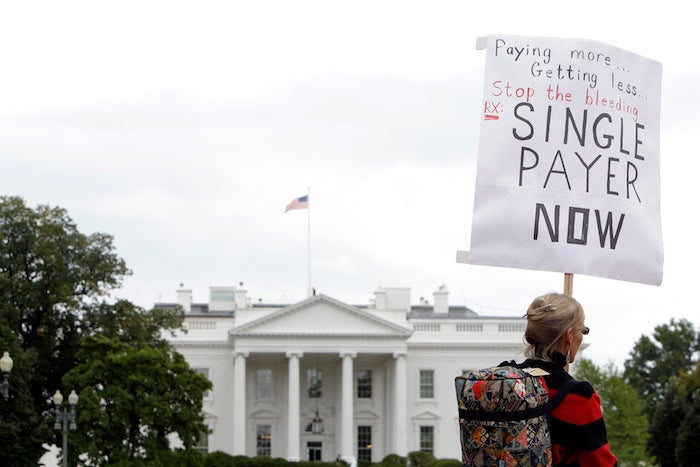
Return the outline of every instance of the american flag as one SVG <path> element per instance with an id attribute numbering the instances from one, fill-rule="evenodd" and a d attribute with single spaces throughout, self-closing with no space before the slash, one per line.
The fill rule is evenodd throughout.
<path id="1" fill-rule="evenodd" d="M 299 209 L 309 209 L 309 195 L 304 195 L 306 196 L 299 197 L 292 200 L 286 207 L 285 212 L 292 210 Z"/>

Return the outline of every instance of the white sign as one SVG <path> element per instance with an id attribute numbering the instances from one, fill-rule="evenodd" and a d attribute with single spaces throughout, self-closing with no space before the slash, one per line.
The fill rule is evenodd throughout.
<path id="1" fill-rule="evenodd" d="M 488 40 L 471 243 L 467 263 L 584 274 L 658 285 L 662 278 L 663 252 L 659 206 L 659 123 L 662 64 L 606 44 L 590 40 L 513 36 L 489 36 Z"/>

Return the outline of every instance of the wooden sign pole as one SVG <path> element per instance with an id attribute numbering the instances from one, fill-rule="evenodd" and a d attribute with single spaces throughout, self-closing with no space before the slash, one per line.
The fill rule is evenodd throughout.
<path id="1" fill-rule="evenodd" d="M 573 288 L 573 273 L 565 273 L 564 276 L 564 294 L 571 296 L 572 296 Z"/>

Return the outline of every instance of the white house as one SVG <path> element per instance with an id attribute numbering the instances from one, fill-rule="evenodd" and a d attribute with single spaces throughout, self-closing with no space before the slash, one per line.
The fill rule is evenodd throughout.
<path id="1" fill-rule="evenodd" d="M 219 450 L 235 455 L 284 457 L 289 460 L 334 460 L 339 456 L 354 465 L 359 458 L 377 462 L 390 453 L 403 455 L 416 450 L 430 451 L 438 458 L 460 458 L 454 377 L 469 369 L 495 365 L 505 360 L 522 359 L 524 318 L 483 316 L 464 306 L 448 306 L 448 292 L 444 286 L 435 291 L 432 305 L 422 299 L 420 305 L 411 305 L 409 288 L 379 288 L 371 305 L 350 305 L 320 293 L 292 305 L 252 303 L 243 287 L 211 287 L 208 304 L 192 303 L 191 290 L 180 287 L 177 291 L 177 303 L 158 303 L 157 307 L 183 306 L 188 332 L 169 339 L 184 356 L 192 367 L 208 376 L 214 387 L 205 397 L 203 410 L 212 433 L 202 441 L 201 448 L 209 452 Z"/>

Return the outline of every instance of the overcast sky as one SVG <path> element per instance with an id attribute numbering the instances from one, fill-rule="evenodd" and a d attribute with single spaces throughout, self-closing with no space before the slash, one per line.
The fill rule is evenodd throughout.
<path id="1" fill-rule="evenodd" d="M 174 301 L 179 282 L 193 289 L 194 301 L 207 302 L 208 286 L 243 284 L 254 300 L 291 303 L 305 298 L 307 279 L 307 212 L 283 212 L 287 203 L 311 189 L 312 282 L 318 291 L 351 304 L 367 304 L 377 287 L 411 287 L 413 303 L 446 283 L 452 305 L 467 304 L 483 311 L 504 310 L 521 314 L 535 295 L 564 288 L 562 274 L 456 264 L 455 252 L 469 248 L 485 52 L 474 49 L 478 36 L 501 34 L 586 38 L 604 42 L 661 62 L 664 66 L 661 125 L 661 207 L 665 250 L 664 283 L 658 287 L 576 275 L 573 294 L 583 303 L 591 330 L 587 355 L 600 364 L 612 358 L 619 366 L 638 338 L 673 317 L 684 317 L 700 325 L 696 293 L 698 156 L 695 142 L 700 125 L 697 21 L 684 2 L 562 2 L 376 1 L 222 1 L 6 2 L 0 10 L 0 193 L 21 196 L 31 205 L 48 203 L 66 208 L 83 232 L 109 232 L 133 273 L 115 294 L 148 308 L 158 301 Z"/>

